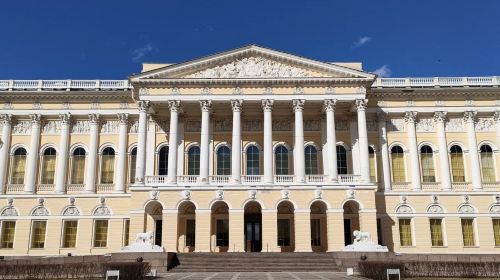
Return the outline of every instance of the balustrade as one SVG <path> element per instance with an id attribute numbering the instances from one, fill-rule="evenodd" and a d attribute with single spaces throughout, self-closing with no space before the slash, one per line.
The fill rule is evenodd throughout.
<path id="1" fill-rule="evenodd" d="M 24 192 L 24 184 L 7 184 L 6 187 L 6 192 L 9 193 L 20 193 Z"/>
<path id="2" fill-rule="evenodd" d="M 245 175 L 243 176 L 242 177 L 242 182 L 245 183 L 261 183 L 262 181 L 262 175 Z"/>
<path id="3" fill-rule="evenodd" d="M 37 184 L 36 187 L 36 193 L 43 192 L 53 192 L 54 190 L 55 185 L 53 184 Z"/>
<path id="4" fill-rule="evenodd" d="M 293 183 L 294 181 L 294 175 L 275 175 L 275 182 L 278 183 Z"/>
<path id="5" fill-rule="evenodd" d="M 72 90 L 70 89 L 79 90 L 97 90 L 101 89 L 106 90 L 116 89 L 125 90 L 130 88 L 127 80 L 0 80 L 0 90 Z"/>
<path id="6" fill-rule="evenodd" d="M 411 182 L 393 182 L 392 185 L 392 190 L 397 191 L 408 191 L 410 190 Z"/>
<path id="7" fill-rule="evenodd" d="M 441 188 L 441 183 L 439 182 L 422 182 L 422 190 L 433 191 L 439 191 L 443 188 Z"/>
<path id="8" fill-rule="evenodd" d="M 185 175 L 181 176 L 177 176 L 177 182 L 181 184 L 193 184 L 198 183 L 199 179 L 199 175 Z"/>
<path id="9" fill-rule="evenodd" d="M 67 192 L 70 193 L 84 192 L 85 186 L 85 184 L 69 184 L 65 187 L 67 188 Z"/>
<path id="10" fill-rule="evenodd" d="M 96 188 L 96 192 L 99 193 L 110 193 L 114 191 L 114 184 L 97 184 Z"/>
<path id="11" fill-rule="evenodd" d="M 326 175 L 320 175 L 314 174 L 316 175 L 306 175 L 306 182 L 311 183 L 321 183 L 325 182 Z"/>
<path id="12" fill-rule="evenodd" d="M 471 183 L 469 182 L 453 182 L 452 185 L 452 190 L 455 191 L 470 191 L 471 189 Z"/>
<path id="13" fill-rule="evenodd" d="M 339 174 L 338 177 L 338 182 L 341 183 L 355 183 L 360 181 L 361 177 L 360 175 L 346 174 Z"/>
<path id="14" fill-rule="evenodd" d="M 489 77 L 429 77 L 407 78 L 378 78 L 373 85 L 375 87 L 390 87 L 399 88 L 410 87 L 434 87 L 438 86 L 447 87 L 480 86 L 500 86 L 500 77 L 496 76 L 491 76 Z"/>
<path id="15" fill-rule="evenodd" d="M 210 183 L 219 184 L 225 184 L 229 183 L 231 175 L 211 175 L 213 176 L 209 176 Z"/>

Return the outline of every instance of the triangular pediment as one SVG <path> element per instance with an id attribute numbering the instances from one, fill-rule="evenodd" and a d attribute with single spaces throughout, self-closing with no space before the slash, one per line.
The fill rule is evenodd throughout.
<path id="1" fill-rule="evenodd" d="M 363 71 L 334 64 L 309 59 L 253 45 L 178 64 L 171 65 L 152 70 L 130 77 L 134 80 L 167 79 L 254 79 L 259 78 L 276 79 L 299 78 L 352 78 L 373 79 L 375 75 Z"/>

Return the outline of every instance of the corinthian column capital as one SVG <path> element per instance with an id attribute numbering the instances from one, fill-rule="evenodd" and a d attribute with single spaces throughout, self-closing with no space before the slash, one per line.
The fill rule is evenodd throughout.
<path id="1" fill-rule="evenodd" d="M 437 111 L 434 113 L 434 117 L 433 117 L 435 122 L 438 123 L 447 121 L 446 120 L 446 118 L 447 112 L 441 111 Z"/>
<path id="2" fill-rule="evenodd" d="M 171 100 L 167 102 L 171 112 L 180 112 L 182 109 L 180 100 Z"/>
<path id="3" fill-rule="evenodd" d="M 243 101 L 242 99 L 233 99 L 235 100 L 231 100 L 231 104 L 233 112 L 240 112 L 242 111 L 242 107 Z"/>
<path id="4" fill-rule="evenodd" d="M 305 100 L 301 99 L 294 99 L 292 100 L 293 104 L 293 108 L 294 112 L 299 111 L 303 111 L 305 102 Z"/>
<path id="5" fill-rule="evenodd" d="M 212 100 L 200 100 L 200 106 L 202 111 L 211 111 L 212 107 Z"/>
<path id="6" fill-rule="evenodd" d="M 362 111 L 366 110 L 367 104 L 366 100 L 362 99 L 357 99 L 355 102 L 355 104 L 357 111 Z"/>
<path id="7" fill-rule="evenodd" d="M 99 120 L 100 116 L 99 114 L 91 114 L 87 115 L 89 116 L 90 123 L 93 124 L 99 124 Z"/>
<path id="8" fill-rule="evenodd" d="M 409 111 L 405 112 L 405 117 L 404 115 L 405 122 L 410 123 L 415 123 L 417 119 L 417 112 L 415 111 Z"/>
<path id="9" fill-rule="evenodd" d="M 272 111 L 273 108 L 274 100 L 270 99 L 265 99 L 263 100 L 262 101 L 262 108 L 264 112 L 268 111 Z"/>
<path id="10" fill-rule="evenodd" d="M 138 108 L 140 112 L 147 112 L 149 110 L 150 106 L 150 101 L 146 100 L 143 100 L 138 102 Z"/>
<path id="11" fill-rule="evenodd" d="M 117 116 L 120 124 L 123 125 L 128 125 L 128 116 L 130 116 L 126 113 L 118 113 Z"/>
<path id="12" fill-rule="evenodd" d="M 495 111 L 493 117 L 493 118 L 496 123 L 500 123 L 500 111 Z"/>
<path id="13" fill-rule="evenodd" d="M 32 124 L 35 124 L 40 125 L 41 123 L 41 115 L 39 114 L 30 114 L 29 117 L 30 115 L 30 120 Z"/>
<path id="14" fill-rule="evenodd" d="M 335 111 L 335 108 L 337 100 L 333 99 L 325 99 L 323 105 L 323 110 L 326 111 Z"/>
<path id="15" fill-rule="evenodd" d="M 69 125 L 71 122 L 71 114 L 69 113 L 62 113 L 64 114 L 59 114 L 59 118 L 60 118 L 62 124 L 65 125 Z"/>
<path id="16" fill-rule="evenodd" d="M 474 122 L 476 121 L 476 117 L 477 113 L 476 111 L 465 111 L 464 114 L 464 121 L 467 122 Z"/>
<path id="17" fill-rule="evenodd" d="M 13 119 L 11 114 L 0 114 L 0 123 L 2 123 L 4 125 L 11 125 Z"/>

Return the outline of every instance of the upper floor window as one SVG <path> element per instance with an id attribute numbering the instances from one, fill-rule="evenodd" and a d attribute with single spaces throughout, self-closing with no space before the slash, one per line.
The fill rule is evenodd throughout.
<path id="1" fill-rule="evenodd" d="M 115 156 L 115 152 L 113 148 L 109 147 L 107 147 L 102 151 L 101 164 L 101 183 L 104 184 L 113 184 L 114 182 L 114 170 Z"/>
<path id="2" fill-rule="evenodd" d="M 200 148 L 197 146 L 192 146 L 188 151 L 188 175 L 199 175 L 200 173 Z"/>
<path id="3" fill-rule="evenodd" d="M 401 146 L 394 146 L 391 150 L 391 161 L 392 165 L 391 166 L 392 168 L 393 182 L 399 183 L 404 182 L 406 181 L 405 170 L 404 156 L 404 152 Z"/>
<path id="4" fill-rule="evenodd" d="M 80 147 L 74 150 L 72 156 L 72 160 L 71 164 L 72 168 L 71 173 L 71 184 L 83 184 L 84 182 L 85 167 L 86 153 L 84 149 Z"/>
<path id="5" fill-rule="evenodd" d="M 158 175 L 167 175 L 168 173 L 168 162 L 169 148 L 168 146 L 164 146 L 159 150 L 158 159 Z"/>
<path id="6" fill-rule="evenodd" d="M 275 149 L 275 174 L 278 175 L 287 175 L 289 174 L 288 161 L 288 150 L 285 146 L 281 145 Z"/>
<path id="7" fill-rule="evenodd" d="M 55 176 L 56 150 L 53 148 L 48 148 L 44 151 L 42 159 L 41 178 L 40 183 L 43 184 L 54 184 Z"/>
<path id="8" fill-rule="evenodd" d="M 433 151 L 431 147 L 427 145 L 425 145 L 421 147 L 420 152 L 421 161 L 422 175 L 422 181 L 425 182 L 435 182 L 435 174 L 433 158 Z"/>
<path id="9" fill-rule="evenodd" d="M 27 152 L 24 148 L 17 148 L 14 152 L 13 158 L 12 161 L 12 167 L 10 183 L 13 184 L 24 184 L 25 169 Z"/>
<path id="10" fill-rule="evenodd" d="M 259 165 L 260 159 L 260 152 L 257 146 L 253 145 L 252 145 L 247 148 L 246 153 L 246 174 L 249 175 L 259 175 L 260 173 L 260 169 Z"/>
<path id="11" fill-rule="evenodd" d="M 453 145 L 450 149 L 450 156 L 452 175 L 452 181 L 455 182 L 465 182 L 464 162 L 463 161 L 463 152 L 461 147 L 457 145 Z"/>
<path id="12" fill-rule="evenodd" d="M 231 175 L 231 152 L 228 146 L 221 146 L 217 151 L 217 175 Z"/>
<path id="13" fill-rule="evenodd" d="M 306 175 L 309 175 L 318 174 L 318 154 L 317 150 L 314 146 L 310 145 L 305 148 L 305 171 Z"/>
<path id="14" fill-rule="evenodd" d="M 137 151 L 137 147 L 135 147 L 131 150 L 130 154 L 129 173 L 129 181 L 130 183 L 134 183 L 135 181 L 136 167 Z"/>
<path id="15" fill-rule="evenodd" d="M 347 163 L 347 154 L 346 149 L 342 146 L 338 145 L 337 147 L 336 145 L 337 159 L 337 168 L 338 174 L 347 174 L 348 170 Z"/>
<path id="16" fill-rule="evenodd" d="M 369 158 L 369 163 L 370 177 L 370 181 L 372 182 L 376 182 L 376 163 L 375 152 L 373 148 L 374 147 L 369 146 L 368 148 Z"/>
<path id="17" fill-rule="evenodd" d="M 482 178 L 483 182 L 495 182 L 496 180 L 495 176 L 495 172 L 493 156 L 493 152 L 492 148 L 488 145 L 482 145 L 480 148 L 481 167 L 482 171 Z"/>

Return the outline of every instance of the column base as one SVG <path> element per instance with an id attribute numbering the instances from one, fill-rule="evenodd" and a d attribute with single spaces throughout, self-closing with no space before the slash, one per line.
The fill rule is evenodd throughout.
<path id="1" fill-rule="evenodd" d="M 311 253 L 313 252 L 311 248 L 310 250 L 308 249 L 301 249 L 299 250 L 294 250 L 294 252 L 299 253 Z"/>

